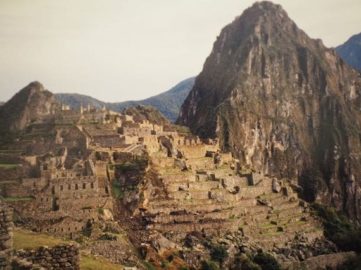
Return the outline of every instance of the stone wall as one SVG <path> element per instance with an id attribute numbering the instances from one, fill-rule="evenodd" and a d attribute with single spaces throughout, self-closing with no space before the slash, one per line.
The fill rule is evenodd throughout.
<path id="1" fill-rule="evenodd" d="M 16 255 L 16 259 L 14 261 L 14 265 L 19 265 L 21 260 L 25 260 L 29 263 L 26 269 L 32 269 L 36 265 L 49 269 L 75 270 L 79 269 L 79 250 L 77 246 L 71 244 L 69 245 L 62 245 L 56 246 L 52 248 L 45 247 L 41 247 L 35 250 L 18 250 L 15 255 Z"/>
<path id="2" fill-rule="evenodd" d="M 13 214 L 12 209 L 8 208 L 5 204 L 0 201 L 0 269 L 5 270 L 10 269 L 10 261 L 12 253 L 13 245 L 12 237 L 13 235 L 13 231 L 12 233 L 13 227 L 12 216 Z"/>
<path id="3" fill-rule="evenodd" d="M 288 265 L 284 265 L 284 269 L 289 270 L 306 269 L 310 270 L 327 269 L 333 270 L 340 269 L 339 267 L 348 260 L 356 257 L 356 254 L 353 252 L 341 252 L 339 253 L 329 254 L 312 257 L 302 262 L 294 262 Z"/>

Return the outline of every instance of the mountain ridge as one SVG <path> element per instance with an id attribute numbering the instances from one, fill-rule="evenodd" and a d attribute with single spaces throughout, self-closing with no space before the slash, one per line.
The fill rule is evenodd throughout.
<path id="1" fill-rule="evenodd" d="M 189 92 L 193 86 L 195 77 L 191 77 L 180 82 L 173 87 L 166 91 L 157 95 L 152 96 L 146 99 L 141 100 L 118 102 L 104 102 L 87 95 L 83 95 L 75 93 L 61 93 L 55 94 L 56 99 L 60 102 L 68 105 L 74 108 L 78 108 L 82 105 L 85 106 L 89 104 L 94 107 L 99 108 L 104 106 L 112 110 L 117 111 L 122 111 L 122 110 L 130 107 L 139 105 L 152 106 L 159 110 L 166 117 L 173 122 L 175 121 L 178 116 L 179 110 L 181 105 Z"/>
<path id="2" fill-rule="evenodd" d="M 354 35 L 348 39 L 345 43 L 335 48 L 335 49 L 342 59 L 352 67 L 356 69 L 360 72 L 361 72 L 361 33 Z"/>

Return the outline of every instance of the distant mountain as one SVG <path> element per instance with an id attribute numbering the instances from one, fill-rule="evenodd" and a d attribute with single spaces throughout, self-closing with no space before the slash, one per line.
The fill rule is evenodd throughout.
<path id="1" fill-rule="evenodd" d="M 59 94 L 54 94 L 56 99 L 59 103 L 62 103 L 68 105 L 73 108 L 78 109 L 81 105 L 86 106 L 89 104 L 93 107 L 97 108 L 101 108 L 107 104 L 107 103 L 101 101 L 89 96 L 73 93 L 61 93 Z"/>
<path id="2" fill-rule="evenodd" d="M 123 109 L 135 106 L 140 105 L 152 106 L 159 110 L 163 115 L 173 122 L 177 119 L 180 107 L 185 99 L 192 88 L 194 84 L 195 79 L 196 78 L 192 77 L 181 82 L 169 90 L 165 92 L 160 94 L 143 100 L 135 101 L 129 101 L 113 103 L 103 102 L 89 96 L 77 94 L 55 94 L 57 100 L 62 103 L 66 104 L 74 108 L 79 108 L 81 105 L 86 106 L 89 104 L 94 107 L 100 108 L 104 106 L 112 110 L 117 111 L 122 111 Z"/>
<path id="3" fill-rule="evenodd" d="M 344 61 L 356 69 L 361 72 L 361 33 L 358 34 L 353 36 L 346 42 L 342 45 L 338 46 L 336 49 L 337 52 Z"/>

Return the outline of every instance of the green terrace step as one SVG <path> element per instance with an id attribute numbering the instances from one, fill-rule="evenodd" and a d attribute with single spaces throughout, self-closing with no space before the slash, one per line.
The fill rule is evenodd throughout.
<path id="1" fill-rule="evenodd" d="M 273 209 L 276 210 L 280 210 L 280 211 L 295 207 L 299 207 L 299 200 L 298 200 L 294 202 L 289 202 L 289 201 L 281 203 L 282 204 L 277 205 L 273 205 Z"/>
<path id="2" fill-rule="evenodd" d="M 295 215 L 281 219 L 274 219 L 270 218 L 270 219 L 266 221 L 265 219 L 263 223 L 259 222 L 261 221 L 255 222 L 248 222 L 242 223 L 246 226 L 252 227 L 256 229 L 269 228 L 271 227 L 288 226 L 293 223 L 297 223 L 300 222 L 302 217 L 305 217 L 305 215 L 299 215 L 295 214 Z M 276 224 L 272 224 L 271 222 L 276 222 Z M 291 221 L 291 222 L 288 221 L 292 220 Z"/>
<path id="3" fill-rule="evenodd" d="M 236 230 L 237 229 L 237 225 L 236 225 L 232 222 L 225 220 L 209 220 L 209 221 L 202 223 L 180 223 L 176 224 L 172 223 L 166 224 L 156 224 L 150 225 L 150 228 L 154 229 L 161 232 L 177 232 L 188 233 L 194 231 L 200 231 L 208 229 L 214 231 L 220 231 L 224 232 L 225 230 L 232 231 Z"/>
<path id="4" fill-rule="evenodd" d="M 258 242 L 260 244 L 265 245 L 269 244 L 273 246 L 275 243 L 280 244 L 281 244 L 292 241 L 294 239 L 295 235 L 295 231 L 293 232 L 271 232 L 267 234 L 263 234 L 258 237 L 253 236 L 252 238 Z M 323 232 L 322 228 L 312 227 L 308 228 L 305 228 L 305 229 L 301 231 L 297 231 L 297 232 L 301 232 L 305 234 L 308 238 L 314 239 L 315 238 L 323 236 Z"/>

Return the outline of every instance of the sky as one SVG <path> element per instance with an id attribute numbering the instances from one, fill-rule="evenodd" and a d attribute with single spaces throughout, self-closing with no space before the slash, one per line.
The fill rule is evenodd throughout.
<path id="1" fill-rule="evenodd" d="M 199 74 L 206 58 L 210 54 L 213 43 L 223 27 L 255 2 L 246 0 L 63 0 L 0 0 L 0 101 L 6 101 L 18 91 L 32 81 L 40 81 L 49 90 L 55 93 L 63 92 L 86 94 L 104 101 L 113 102 L 142 99 L 165 91 L 184 79 Z M 328 47 L 340 45 L 353 35 L 361 32 L 361 0 L 276 0 L 275 3 L 281 4 L 295 22 L 313 38 L 321 38 Z"/>

